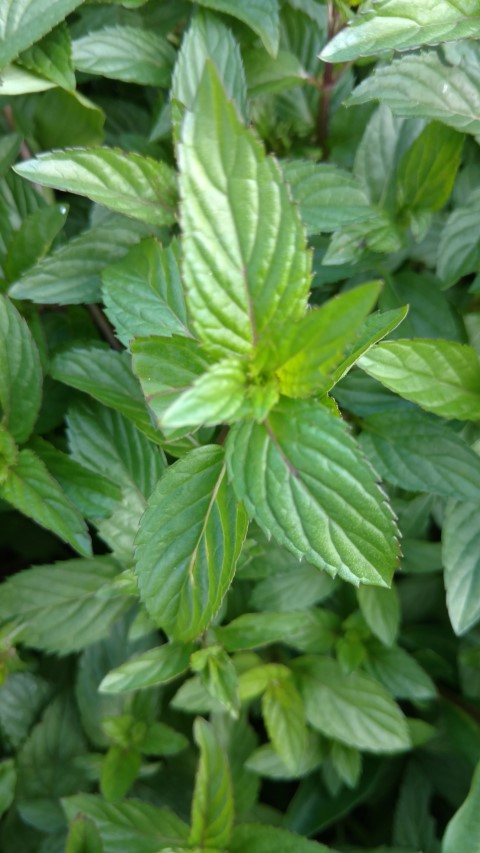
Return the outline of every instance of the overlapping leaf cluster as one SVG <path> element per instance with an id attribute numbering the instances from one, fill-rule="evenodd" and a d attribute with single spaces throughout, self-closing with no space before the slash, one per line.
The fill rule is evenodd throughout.
<path id="1" fill-rule="evenodd" d="M 6 853 L 265 853 L 470 853 L 479 844 L 480 678 L 480 326 L 479 322 L 480 0 L 369 0 L 361 5 L 340 0 L 47 0 L 0 0 L 0 531 L 5 579 L 0 589 L 0 849 Z"/>

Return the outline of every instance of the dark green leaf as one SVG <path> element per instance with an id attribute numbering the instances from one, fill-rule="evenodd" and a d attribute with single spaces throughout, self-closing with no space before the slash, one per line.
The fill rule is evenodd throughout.
<path id="1" fill-rule="evenodd" d="M 9 246 L 4 265 L 5 276 L 12 283 L 38 262 L 48 253 L 54 239 L 65 223 L 68 211 L 66 205 L 54 205 L 37 210 L 25 219 Z"/>
<path id="2" fill-rule="evenodd" d="M 445 583 L 447 594 L 447 605 L 452 626 L 456 634 L 461 635 L 468 631 L 480 618 L 480 562 L 479 555 L 480 533 L 478 527 L 478 503 L 466 503 L 459 501 L 450 501 L 447 505 L 444 521 L 442 549 L 442 557 L 445 569 Z"/>
<path id="3" fill-rule="evenodd" d="M 76 8 L 81 4 L 82 0 L 28 0 L 24 0 L 20 9 L 16 0 L 2 0 L 2 14 L 0 18 L 0 67 L 3 67 L 47 33 Z"/>
<path id="4" fill-rule="evenodd" d="M 47 153 L 16 167 L 16 172 L 23 177 L 46 186 L 86 196 L 94 201 L 123 214 L 154 225 L 170 225 L 175 221 L 176 183 L 173 171 L 164 163 L 133 153 L 128 153 L 112 148 L 92 148 L 88 150 L 76 149 Z"/>
<path id="5" fill-rule="evenodd" d="M 80 71 L 107 77 L 116 80 L 152 86 L 165 87 L 169 85 L 171 73 L 175 59 L 175 51 L 168 41 L 151 31 L 131 26 L 116 26 L 97 30 L 74 41 L 72 45 L 73 61 L 76 68 Z"/>
<path id="6" fill-rule="evenodd" d="M 41 402 L 42 386 L 42 374 L 38 349 L 26 323 L 14 306 L 8 299 L 0 295 L 0 401 L 2 412 L 2 422 L 9 430 L 16 441 L 23 442 L 28 438 L 36 421 Z"/>
<path id="7" fill-rule="evenodd" d="M 275 850 L 285 853 L 329 853 L 330 848 L 316 842 L 306 839 L 282 829 L 253 823 L 254 824 L 240 824 L 235 828 L 230 845 L 230 853 L 271 853 Z"/>
<path id="8" fill-rule="evenodd" d="M 11 759 L 5 759 L 0 762 L 0 815 L 3 815 L 10 807 L 14 799 L 15 794 L 16 776 L 16 771 L 14 761 Z"/>
<path id="9" fill-rule="evenodd" d="M 291 550 L 299 558 L 304 557 L 312 564 L 355 583 L 365 582 L 386 586 L 391 580 L 398 553 L 393 516 L 375 481 L 374 476 L 342 421 L 329 413 L 322 405 L 314 401 L 291 401 L 284 399 L 263 424 L 247 422 L 234 426 L 227 437 L 227 460 L 231 479 L 238 497 L 243 501 L 250 516 L 255 517 L 265 531 Z M 365 524 L 369 526 L 369 539 L 365 538 Z"/>
<path id="10" fill-rule="evenodd" d="M 0 486 L 0 496 L 37 523 L 56 534 L 81 554 L 87 556 L 91 555 L 91 542 L 86 525 L 81 515 L 57 482 L 50 474 L 43 461 L 30 449 L 21 450 L 15 463 L 9 470 L 6 479 Z"/>
<path id="11" fill-rule="evenodd" d="M 160 481 L 148 504 L 137 539 L 137 572 L 140 594 L 152 618 L 173 638 L 184 641 L 194 639 L 206 628 L 217 611 L 232 580 L 236 563 L 247 529 L 245 513 L 237 503 L 227 481 L 222 447 L 206 446 L 193 451 L 169 468 Z"/>
<path id="12" fill-rule="evenodd" d="M 111 624 L 129 604 L 124 595 L 100 594 L 107 590 L 118 573 L 117 567 L 105 557 L 87 560 L 67 560 L 48 566 L 38 566 L 16 574 L 3 584 L 0 608 L 0 619 L 2 623 L 13 620 L 22 626 L 22 638 L 26 645 L 62 655 L 81 649 L 107 635 Z"/>
<path id="13" fill-rule="evenodd" d="M 431 122 L 421 133 L 399 163 L 397 174 L 397 196 L 399 206 L 410 211 L 436 211 L 442 208 L 451 194 L 460 163 L 464 137 L 455 131 L 436 122 Z"/>
<path id="14" fill-rule="evenodd" d="M 248 650 L 275 643 L 284 643 L 303 652 L 327 652 L 335 643 L 335 631 L 338 627 L 338 618 L 328 610 L 313 610 L 304 611 L 282 612 L 244 613 L 228 624 L 215 630 L 215 634 L 224 647 L 231 652 Z"/>

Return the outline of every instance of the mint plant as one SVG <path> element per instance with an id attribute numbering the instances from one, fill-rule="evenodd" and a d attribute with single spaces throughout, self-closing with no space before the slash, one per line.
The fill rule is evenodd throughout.
<path id="1" fill-rule="evenodd" d="M 114 0 L 0 1 L 0 510 L 4 576 L 0 597 L 0 848 L 7 853 L 270 853 L 473 853 L 479 842 L 480 683 L 479 678 L 480 334 L 478 302 L 480 3 L 476 0 L 346 2 L 342 0 Z"/>

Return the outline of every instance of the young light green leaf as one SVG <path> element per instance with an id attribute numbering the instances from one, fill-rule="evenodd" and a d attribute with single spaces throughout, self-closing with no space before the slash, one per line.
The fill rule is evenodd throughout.
<path id="1" fill-rule="evenodd" d="M 425 409 L 443 417 L 470 420 L 480 419 L 480 366 L 478 358 L 472 347 L 450 341 L 417 339 L 412 341 L 403 340 L 380 343 L 358 361 L 360 367 L 391 390 Z"/>
<path id="2" fill-rule="evenodd" d="M 231 31 L 218 17 L 207 12 L 201 11 L 195 15 L 189 28 L 183 39 L 173 74 L 171 93 L 171 98 L 189 110 L 193 109 L 198 90 L 205 68 L 206 61 L 211 61 L 214 65 L 229 97 L 236 103 L 240 115 L 245 119 L 247 118 L 247 98 L 245 76 L 239 47 Z"/>
<path id="3" fill-rule="evenodd" d="M 299 558 L 304 557 L 312 564 L 357 585 L 361 582 L 388 586 L 399 556 L 393 516 L 376 482 L 375 477 L 341 420 L 333 416 L 320 404 L 314 401 L 291 401 L 284 398 L 263 424 L 248 422 L 234 425 L 227 438 L 227 462 L 232 483 L 239 499 L 243 501 L 250 516 L 254 517 L 267 534 L 271 534 Z M 368 539 L 364 536 L 367 524 L 369 530 Z"/>
<path id="4" fill-rule="evenodd" d="M 161 427 L 169 430 L 182 427 L 211 426 L 221 423 L 232 423 L 238 420 L 248 412 L 248 403 L 246 399 L 247 387 L 247 378 L 244 365 L 239 358 L 229 358 L 216 363 L 194 381 L 191 387 L 179 395 L 166 410 L 160 421 Z"/>
<path id="5" fill-rule="evenodd" d="M 161 424 L 165 413 L 181 395 L 193 386 L 194 382 L 208 370 L 212 360 L 201 348 L 195 339 L 176 336 L 168 337 L 153 336 L 146 338 L 137 338 L 130 343 L 133 356 L 133 369 L 140 382 L 146 400 L 157 422 Z"/>
<path id="6" fill-rule="evenodd" d="M 361 56 L 369 56 L 385 50 L 403 50 L 450 40 L 477 37 L 480 25 L 480 11 L 476 0 L 467 0 L 461 3 L 450 0 L 425 0 L 420 4 L 410 0 L 377 0 L 373 8 L 360 12 L 349 27 L 340 31 L 327 45 L 321 53 L 321 58 L 326 62 L 342 62 L 354 60 Z"/>
<path id="7" fill-rule="evenodd" d="M 81 793 L 62 800 L 62 805 L 68 820 L 72 822 L 78 814 L 82 814 L 94 821 L 98 828 L 102 839 L 104 853 L 118 853 L 121 846 L 126 853 L 155 853 L 169 846 L 182 846 L 188 838 L 188 826 L 167 808 L 157 808 L 149 803 L 129 798 L 119 803 L 107 803 L 99 796 Z"/>
<path id="8" fill-rule="evenodd" d="M 91 346 L 83 348 L 79 347 L 58 353 L 51 362 L 50 370 L 53 378 L 90 395 L 100 402 L 118 411 L 134 423 L 137 428 L 153 441 L 158 443 L 162 442 L 162 437 L 152 424 L 139 386 L 131 371 L 129 355 L 104 348 Z"/>
<path id="9" fill-rule="evenodd" d="M 256 97 L 269 93 L 280 92 L 301 85 L 309 75 L 303 68 L 299 59 L 294 53 L 286 50 L 280 50 L 274 59 L 265 52 L 256 47 L 244 52 L 245 71 L 249 97 Z"/>
<path id="10" fill-rule="evenodd" d="M 71 90 L 75 89 L 76 82 L 72 62 L 70 34 L 67 26 L 64 22 L 56 27 L 30 48 L 21 54 L 18 61 L 28 70 L 49 80 L 56 85 Z"/>
<path id="11" fill-rule="evenodd" d="M 175 174 L 172 169 L 164 163 L 133 153 L 125 153 L 117 148 L 70 149 L 46 153 L 15 167 L 15 171 L 23 177 L 45 186 L 86 196 L 92 200 L 122 214 L 153 225 L 171 225 L 175 220 L 175 209 L 177 197 Z"/>
<path id="12" fill-rule="evenodd" d="M 16 441 L 23 442 L 29 437 L 36 421 L 41 402 L 42 388 L 42 372 L 38 350 L 27 324 L 9 299 L 0 294 L 0 402 L 2 413 L 2 424 L 6 426 Z"/>
<path id="13" fill-rule="evenodd" d="M 307 720 L 316 729 L 327 736 L 360 750 L 377 753 L 390 753 L 409 749 L 410 741 L 406 720 L 400 709 L 385 690 L 367 676 L 356 673 L 345 674 L 339 664 L 328 658 L 309 657 L 295 659 L 294 670 L 298 675 L 300 690 L 303 697 Z"/>
<path id="14" fill-rule="evenodd" d="M 107 558 L 64 560 L 53 565 L 36 567 L 20 572 L 4 582 L 0 607 L 0 619 L 2 623 L 13 620 L 23 626 L 22 639 L 27 646 L 62 655 L 77 651 L 107 636 L 112 623 L 129 604 L 125 595 L 98 595 L 101 589 L 109 586 L 118 573 L 118 568 Z"/>
<path id="15" fill-rule="evenodd" d="M 408 305 L 399 308 L 386 311 L 377 311 L 367 317 L 359 331 L 357 337 L 347 349 L 346 356 L 332 375 L 331 382 L 332 387 L 338 383 L 350 370 L 364 353 L 368 352 L 374 344 L 381 340 L 397 328 L 408 314 Z"/>
<path id="16" fill-rule="evenodd" d="M 450 501 L 446 507 L 442 538 L 442 557 L 445 570 L 445 583 L 447 595 L 447 606 L 453 629 L 458 636 L 465 633 L 480 619 L 480 565 L 479 552 L 480 536 L 478 528 L 478 503 L 467 503 L 459 501 Z"/>
<path id="17" fill-rule="evenodd" d="M 400 622 L 400 604 L 396 588 L 384 589 L 373 587 L 361 586 L 357 592 L 358 600 L 361 612 L 368 626 L 374 635 L 383 643 L 388 646 L 392 646 L 396 640 Z"/>
<path id="18" fill-rule="evenodd" d="M 299 204 L 301 216 L 309 234 L 328 233 L 336 231 L 350 224 L 371 219 L 375 214 L 366 193 L 353 176 L 344 170 L 332 165 L 311 163 L 307 161 L 294 160 L 281 163 L 283 173 L 291 188 L 294 200 Z"/>
<path id="19" fill-rule="evenodd" d="M 0 17 L 0 68 L 2 68 L 18 56 L 20 52 L 25 50 L 47 33 L 81 4 L 82 0 L 29 0 L 25 0 L 19 8 L 17 0 L 2 0 L 2 13 Z"/>
<path id="20" fill-rule="evenodd" d="M 334 370 L 344 359 L 351 344 L 361 332 L 367 315 L 374 305 L 380 292 L 381 282 L 373 282 L 353 289 L 326 302 L 319 308 L 309 311 L 301 321 L 291 325 L 274 354 L 280 365 L 276 371 L 281 393 L 291 397 L 307 397 L 315 393 L 322 394 L 331 387 L 331 376 Z"/>
<path id="21" fill-rule="evenodd" d="M 478 87 L 479 71 L 470 64 L 463 66 L 451 66 L 444 61 L 436 51 L 425 51 L 420 53 L 413 53 L 392 62 L 389 66 L 378 68 L 357 87 L 347 101 L 347 105 L 358 105 L 374 100 L 379 100 L 390 107 L 397 115 L 411 117 L 417 116 L 440 121 L 459 131 L 475 135 L 480 134 L 480 92 Z"/>
<path id="22" fill-rule="evenodd" d="M 454 815 L 447 826 L 442 845 L 442 853 L 457 853 L 461 850 L 468 850 L 477 853 L 480 849 L 480 764 L 475 771 L 468 796 Z"/>
<path id="23" fill-rule="evenodd" d="M 200 759 L 195 784 L 192 806 L 191 829 L 188 845 L 198 845 L 202 848 L 224 848 L 229 845 L 234 819 L 234 807 L 232 786 L 227 758 L 210 724 L 200 718 L 195 721 L 194 732 L 196 742 L 200 749 Z"/>
<path id="24" fill-rule="evenodd" d="M 181 217 L 183 232 L 184 273 L 190 311 L 198 334 L 215 356 L 250 354 L 263 343 L 280 340 L 285 326 L 301 317 L 305 311 L 310 281 L 310 255 L 306 250 L 305 237 L 296 209 L 290 201 L 288 190 L 273 159 L 267 157 L 259 142 L 240 122 L 234 106 L 229 101 L 213 67 L 209 65 L 204 73 L 193 112 L 186 114 L 179 148 L 180 176 L 182 199 Z"/>
<path id="25" fill-rule="evenodd" d="M 55 87 L 57 85 L 47 78 L 31 72 L 16 64 L 11 64 L 1 70 L 0 93 L 4 96 L 14 96 L 32 94 L 46 91 Z"/>
<path id="26" fill-rule="evenodd" d="M 28 449 L 24 449 L 19 452 L 16 463 L 9 468 L 6 479 L 0 486 L 0 497 L 42 526 L 51 531 L 69 544 L 82 555 L 89 556 L 92 552 L 91 542 L 87 527 L 80 513 L 69 499 L 58 483 L 50 474 L 44 463 L 35 453 Z"/>
<path id="27" fill-rule="evenodd" d="M 294 774 L 300 771 L 307 745 L 307 731 L 302 698 L 299 693 L 291 677 L 276 679 L 271 679 L 262 697 L 261 705 L 263 718 L 268 735 L 276 751 L 287 767 Z"/>
<path id="28" fill-rule="evenodd" d="M 413 212 L 424 211 L 438 211 L 445 205 L 452 191 L 461 159 L 464 137 L 456 131 L 437 122 L 431 122 L 416 139 L 399 163 L 397 174 L 397 196 L 399 207 Z"/>
<path id="29" fill-rule="evenodd" d="M 121 25 L 98 29 L 74 41 L 72 45 L 73 60 L 76 70 L 130 83 L 135 83 L 148 86 L 167 87 L 170 82 L 171 73 L 175 60 L 175 50 L 167 40 L 152 31 L 133 26 Z"/>
<path id="30" fill-rule="evenodd" d="M 78 815 L 73 821 L 70 828 L 66 842 L 65 853 L 104 853 L 104 848 L 102 844 L 101 837 L 94 822 L 82 815 Z"/>
<path id="31" fill-rule="evenodd" d="M 206 628 L 217 611 L 233 578 L 236 563 L 247 529 L 247 521 L 243 508 L 239 506 L 227 481 L 222 447 L 216 446 L 205 446 L 192 451 L 167 469 L 150 499 L 137 537 L 136 570 L 141 598 L 153 619 L 174 639 L 184 641 L 194 639 Z"/>
<path id="32" fill-rule="evenodd" d="M 134 337 L 154 335 L 190 335 L 179 267 L 179 243 L 173 240 L 168 247 L 164 248 L 152 237 L 144 240 L 132 249 L 128 253 L 121 261 L 107 267 L 102 273 L 102 293 L 106 314 L 113 325 L 120 340 L 127 346 Z"/>
<path id="33" fill-rule="evenodd" d="M 42 260 L 10 288 L 10 294 L 16 299 L 29 299 L 35 302 L 50 304 L 70 304 L 95 302 L 101 299 L 101 283 L 100 274 L 105 267 L 125 255 L 129 248 L 147 234 L 150 228 L 144 224 L 109 212 L 101 223 L 83 232 Z"/>
<path id="34" fill-rule="evenodd" d="M 141 764 L 141 754 L 136 748 L 124 748 L 113 746 L 107 752 L 102 761 L 100 780 L 100 790 L 106 802 L 112 802 L 123 798 L 127 794 L 138 774 Z"/>
<path id="35" fill-rule="evenodd" d="M 245 0 L 240 4 L 232 0 L 199 0 L 201 6 L 236 17 L 252 29 L 262 40 L 267 50 L 274 58 L 277 54 L 279 41 L 279 7 L 278 0 L 264 0 L 260 3 L 256 0 Z"/>
<path id="36" fill-rule="evenodd" d="M 238 691 L 238 680 L 235 666 L 231 658 L 223 648 L 217 645 L 213 645 L 197 651 L 192 655 L 190 664 L 192 671 L 200 673 L 201 681 L 208 693 L 224 707 L 234 719 L 238 719 L 240 707 Z"/>
<path id="37" fill-rule="evenodd" d="M 176 754 L 188 747 L 189 741 L 185 736 L 166 724 L 159 722 L 154 722 L 147 730 L 146 734 L 139 743 L 139 748 L 142 754 L 158 756 L 166 756 Z"/>
<path id="38" fill-rule="evenodd" d="M 99 686 L 99 690 L 104 693 L 120 693 L 128 691 L 149 688 L 155 685 L 168 682 L 176 678 L 188 669 L 190 657 L 195 647 L 190 644 L 183 644 L 172 642 L 150 650 L 112 670 L 107 674 Z"/>
<path id="39" fill-rule="evenodd" d="M 52 205 L 36 211 L 26 218 L 10 243 L 4 264 L 4 270 L 7 280 L 11 282 L 16 280 L 26 271 L 39 261 L 48 253 L 53 241 L 65 223 L 69 208 L 64 205 Z"/>
<path id="40" fill-rule="evenodd" d="M 472 502 L 480 500 L 480 458 L 461 436 L 438 419 L 418 411 L 402 410 L 393 414 L 389 413 L 370 416 L 363 423 L 364 430 L 359 440 L 365 453 L 381 476 L 388 481 L 408 491 L 428 492 Z"/>

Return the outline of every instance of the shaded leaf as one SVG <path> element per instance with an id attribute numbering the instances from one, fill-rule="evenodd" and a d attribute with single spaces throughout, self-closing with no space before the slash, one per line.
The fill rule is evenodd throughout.
<path id="1" fill-rule="evenodd" d="M 175 59 L 175 50 L 167 40 L 152 31 L 132 26 L 125 25 L 98 29 L 74 41 L 72 45 L 73 63 L 79 71 L 142 85 L 165 87 L 169 85 L 171 73 Z"/>

